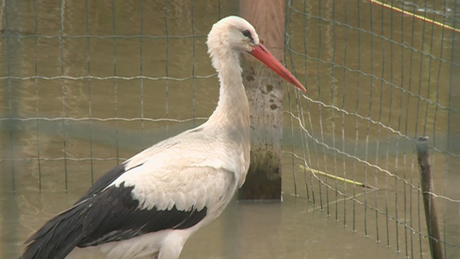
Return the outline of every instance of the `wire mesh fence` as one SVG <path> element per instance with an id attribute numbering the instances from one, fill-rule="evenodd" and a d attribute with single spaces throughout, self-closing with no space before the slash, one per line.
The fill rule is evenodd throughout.
<path id="1" fill-rule="evenodd" d="M 209 24 L 202 19 L 217 21 L 221 15 L 220 10 L 226 7 L 218 2 L 200 4 L 173 2 L 145 3 L 141 1 L 132 1 L 121 3 L 107 1 L 102 4 L 86 1 L 77 3 L 38 1 L 32 3 L 3 1 L 3 59 L 9 61 L 2 64 L 2 83 L 6 86 L 2 90 L 2 121 L 6 128 L 5 141 L 18 149 L 4 150 L 2 161 L 9 169 L 4 182 L 13 190 L 23 187 L 24 183 L 17 182 L 21 176 L 19 166 L 25 163 L 33 167 L 35 187 L 43 191 L 44 174 L 43 167 L 58 166 L 63 178 L 59 180 L 59 188 L 69 189 L 69 161 L 90 163 L 91 183 L 96 177 L 93 168 L 95 163 L 107 161 L 121 161 L 132 155 L 133 151 L 123 153 L 124 148 L 138 150 L 149 146 L 151 142 L 145 142 L 145 137 L 132 139 L 129 132 L 140 131 L 144 137 L 151 125 L 165 130 L 153 132 L 154 141 L 166 137 L 203 120 L 212 112 L 216 102 L 215 98 L 218 88 L 203 89 L 203 85 L 216 78 L 207 56 L 205 42 Z M 100 151 L 100 145 L 116 146 L 114 152 Z M 194 15 L 194 9 L 205 11 L 208 15 Z M 89 143 L 81 143 L 76 139 L 85 139 Z M 188 126 L 176 126 L 183 123 Z M 72 148 L 78 142 L 79 147 Z M 33 134 L 22 134 L 26 131 Z M 101 139 L 104 135 L 109 138 Z"/>
<path id="2" fill-rule="evenodd" d="M 305 96 L 286 88 L 285 109 L 283 188 L 285 195 L 293 194 L 300 199 L 306 199 L 345 226 L 351 232 L 358 232 L 375 239 L 407 257 L 430 257 L 415 146 L 415 138 L 429 135 L 436 198 L 442 235 L 441 241 L 446 258 L 460 257 L 460 176 L 455 172 L 460 164 L 460 146 L 458 141 L 460 54 L 459 46 L 460 6 L 454 1 L 320 1 L 290 0 L 286 7 L 286 63 L 308 89 Z M 0 69 L 1 145 L 1 190 L 9 192 L 58 192 L 82 193 L 106 170 L 153 143 L 204 122 L 217 105 L 218 82 L 206 52 L 206 35 L 212 24 L 220 18 L 237 11 L 238 7 L 233 1 L 63 1 L 2 1 L 0 43 L 3 47 Z"/>
<path id="3" fill-rule="evenodd" d="M 287 12 L 287 59 L 298 76 L 303 78 L 307 87 L 307 95 L 289 94 L 290 109 L 289 118 L 294 129 L 292 151 L 296 193 L 309 199 L 345 225 L 351 225 L 353 231 L 360 231 L 410 257 L 417 257 L 430 252 L 427 243 L 428 236 L 425 221 L 415 143 L 417 136 L 428 136 L 430 140 L 435 189 L 433 194 L 440 205 L 438 209 L 443 226 L 441 242 L 447 259 L 459 257 L 459 180 L 457 172 L 459 151 L 456 133 L 458 126 L 455 120 L 459 112 L 456 96 L 458 92 L 459 54 L 459 25 L 458 3 L 451 1 L 289 1 Z"/>

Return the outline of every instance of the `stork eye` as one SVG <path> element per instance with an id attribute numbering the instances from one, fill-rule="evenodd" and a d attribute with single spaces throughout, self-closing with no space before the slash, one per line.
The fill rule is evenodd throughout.
<path id="1" fill-rule="evenodd" d="M 246 30 L 242 31 L 242 33 L 245 37 L 252 38 L 251 35 L 250 31 L 249 30 Z"/>

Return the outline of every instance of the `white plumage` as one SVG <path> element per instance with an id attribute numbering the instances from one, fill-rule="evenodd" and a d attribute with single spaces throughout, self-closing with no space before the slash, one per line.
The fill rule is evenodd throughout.
<path id="1" fill-rule="evenodd" d="M 161 142 L 145 150 L 103 175 L 85 195 L 70 208 L 49 221 L 28 240 L 29 244 L 21 258 L 90 258 L 94 256 L 103 256 L 116 259 L 127 258 L 148 258 L 173 259 L 178 258 L 184 244 L 191 234 L 220 215 L 231 199 L 237 188 L 243 184 L 249 167 L 249 111 L 248 102 L 242 82 L 239 60 L 240 53 L 245 52 L 252 54 L 284 78 L 304 91 L 303 87 L 260 43 L 253 26 L 240 17 L 227 17 L 215 24 L 209 34 L 207 42 L 212 63 L 218 72 L 221 85 L 218 106 L 207 122 L 198 127 Z"/>

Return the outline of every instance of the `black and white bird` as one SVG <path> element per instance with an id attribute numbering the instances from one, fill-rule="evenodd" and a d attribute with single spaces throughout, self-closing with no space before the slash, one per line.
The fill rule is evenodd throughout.
<path id="1" fill-rule="evenodd" d="M 249 166 L 250 149 L 249 134 L 249 107 L 242 80 L 239 58 L 240 53 L 248 53 L 255 57 L 285 79 L 305 92 L 305 88 L 260 42 L 254 27 L 242 18 L 231 16 L 221 20 L 214 25 L 208 36 L 207 44 L 213 65 L 218 72 L 220 83 L 220 95 L 217 107 L 207 122 L 200 126 L 158 143 L 136 155 L 106 173 L 70 208 L 51 219 L 26 242 L 28 244 L 21 258 L 25 259 L 78 258 L 148 258 L 171 259 L 178 258 L 187 239 L 196 231 L 219 216 L 227 205 L 236 191 L 244 182 Z"/>

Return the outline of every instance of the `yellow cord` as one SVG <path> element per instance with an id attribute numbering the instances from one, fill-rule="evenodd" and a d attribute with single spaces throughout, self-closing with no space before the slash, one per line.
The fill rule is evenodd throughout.
<path id="1" fill-rule="evenodd" d="M 376 188 L 367 184 L 366 184 L 352 180 L 333 175 L 314 169 L 301 165 L 300 164 L 300 168 L 303 169 L 307 170 L 314 174 L 318 174 L 321 175 L 334 179 L 342 181 L 348 183 L 360 186 L 365 188 L 376 189 L 378 188 Z"/>
<path id="2" fill-rule="evenodd" d="M 420 15 L 415 14 L 393 6 L 388 4 L 386 4 L 376 0 L 367 0 L 370 2 L 387 8 L 404 14 L 407 15 L 412 16 L 426 22 L 432 23 L 439 26 L 456 32 L 460 32 L 460 29 L 455 28 L 451 26 L 441 23 Z"/>

